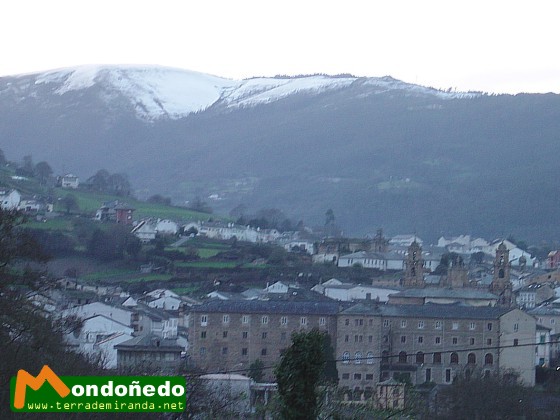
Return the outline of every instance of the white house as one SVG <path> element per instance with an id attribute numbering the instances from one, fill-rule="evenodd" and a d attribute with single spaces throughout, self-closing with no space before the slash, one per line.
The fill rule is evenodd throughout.
<path id="1" fill-rule="evenodd" d="M 535 359 L 536 357 L 535 366 L 550 367 L 551 349 L 551 329 L 538 324 L 537 323 L 536 332 L 536 342 L 537 344 L 535 352 Z"/>
<path id="2" fill-rule="evenodd" d="M 17 209 L 20 203 L 21 199 L 21 195 L 18 191 L 14 189 L 10 190 L 5 190 L 0 190 L 0 207 L 5 210 L 13 210 Z"/>
<path id="3" fill-rule="evenodd" d="M 61 177 L 60 178 L 60 184 L 62 188 L 73 189 L 77 189 L 79 186 L 79 180 L 78 176 L 71 174 L 66 174 Z"/>
<path id="4" fill-rule="evenodd" d="M 345 255 L 339 257 L 338 262 L 338 267 L 351 267 L 358 265 L 364 268 L 374 268 L 381 271 L 394 270 L 403 270 L 406 257 L 405 255 L 394 252 L 378 253 L 361 251 Z"/>
<path id="5" fill-rule="evenodd" d="M 165 219 L 158 219 L 155 228 L 158 234 L 167 235 L 174 235 L 178 233 L 179 227 L 177 223 L 173 221 Z"/>
<path id="6" fill-rule="evenodd" d="M 132 229 L 131 233 L 140 239 L 140 242 L 147 243 L 155 239 L 157 234 L 156 224 L 149 220 L 142 220 Z"/>
<path id="7" fill-rule="evenodd" d="M 104 315 L 94 315 L 82 320 L 81 327 L 67 335 L 66 342 L 73 347 L 79 352 L 92 357 L 99 357 L 102 363 L 104 368 L 116 368 L 117 362 L 117 353 L 112 346 L 121 342 L 132 338 L 133 330 L 130 326 L 125 325 Z"/>
<path id="8" fill-rule="evenodd" d="M 180 298 L 172 296 L 162 296 L 147 302 L 148 306 L 155 308 L 167 310 L 178 310 L 183 301 Z"/>
<path id="9" fill-rule="evenodd" d="M 276 293 L 283 294 L 288 293 L 289 287 L 289 286 L 280 281 L 279 281 L 269 285 L 263 289 L 263 292 L 268 293 Z"/>
<path id="10" fill-rule="evenodd" d="M 422 239 L 421 239 L 415 235 L 411 234 L 407 234 L 403 235 L 397 235 L 393 237 L 388 241 L 392 245 L 403 246 L 407 247 L 409 246 L 415 241 L 420 245 L 424 244 L 423 243 Z"/>
<path id="11" fill-rule="evenodd" d="M 130 326 L 132 325 L 132 319 L 133 311 L 126 308 L 111 305 L 101 302 L 94 302 L 84 305 L 78 306 L 62 311 L 61 317 L 66 317 L 74 315 L 80 318 L 85 319 L 97 315 L 103 315 L 106 317 L 125 325 Z"/>
<path id="12" fill-rule="evenodd" d="M 351 283 L 342 283 L 338 281 L 327 284 L 328 282 L 314 286 L 311 290 L 319 293 L 332 299 L 340 301 L 369 300 L 373 300 L 381 302 L 387 302 L 390 294 L 398 293 L 398 290 L 381 288 L 364 285 L 358 285 Z"/>

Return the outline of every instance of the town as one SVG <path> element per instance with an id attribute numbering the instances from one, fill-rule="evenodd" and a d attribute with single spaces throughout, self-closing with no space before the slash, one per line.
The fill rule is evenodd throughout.
<path id="1" fill-rule="evenodd" d="M 413 396 L 410 389 L 422 390 L 425 410 L 445 410 L 445 404 L 435 405 L 433 397 L 460 378 L 500 378 L 530 388 L 541 386 L 546 375 L 554 375 L 559 362 L 560 288 L 560 250 L 551 250 L 545 258 L 538 258 L 507 238 L 486 239 L 470 236 L 440 237 L 436 244 L 428 244 L 415 234 L 402 234 L 386 237 L 379 227 L 371 237 L 350 238 L 306 228 L 294 231 L 284 231 L 211 218 L 186 221 L 151 216 L 138 219 L 125 198 L 101 203 L 90 219 L 101 226 L 123 226 L 143 247 L 163 238 L 176 252 L 202 240 L 224 250 L 238 249 L 244 243 L 259 247 L 272 247 L 297 259 L 296 270 L 270 272 L 262 285 L 252 275 L 247 282 L 222 279 L 211 270 L 211 286 L 191 288 L 194 264 L 171 275 L 182 288 L 157 287 L 145 290 L 133 290 L 126 281 L 88 281 L 75 270 L 56 277 L 48 287 L 26 291 L 25 297 L 45 318 L 61 320 L 72 326 L 64 336 L 65 346 L 95 362 L 104 369 L 141 374 L 181 374 L 190 370 L 232 400 L 228 409 L 241 415 L 253 415 L 259 406 L 264 412 L 277 391 L 274 369 L 295 332 L 318 330 L 329 336 L 336 370 L 336 397 L 345 407 L 370 406 L 377 410 L 405 410 Z M 1 211 L 19 211 L 35 217 L 39 223 L 55 218 L 55 204 L 27 197 L 14 188 L 0 191 Z M 58 188 L 65 191 L 79 190 L 81 184 L 76 176 L 69 174 L 59 177 Z M 152 261 L 138 261 L 136 275 L 149 276 L 163 269 Z M 269 264 L 270 257 L 251 260 L 252 267 Z M 226 265 L 233 256 L 216 252 L 214 256 L 224 255 Z M 231 270 L 243 270 L 236 261 Z"/>

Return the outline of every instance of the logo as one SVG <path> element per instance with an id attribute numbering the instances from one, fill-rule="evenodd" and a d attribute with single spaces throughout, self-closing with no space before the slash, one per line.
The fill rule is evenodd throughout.
<path id="1" fill-rule="evenodd" d="M 12 377 L 10 382 L 11 400 L 11 409 L 15 412 L 179 412 L 184 411 L 186 400 L 186 385 L 185 378 L 180 376 L 59 376 L 46 364 L 36 377 L 24 370 L 19 370 L 16 377 Z"/>
<path id="2" fill-rule="evenodd" d="M 21 409 L 25 406 L 25 400 L 26 390 L 28 386 L 36 392 L 45 382 L 49 382 L 55 391 L 64 399 L 70 392 L 70 390 L 52 370 L 45 364 L 37 377 L 32 376 L 26 370 L 19 370 L 17 376 L 14 396 L 13 401 L 14 408 Z"/>

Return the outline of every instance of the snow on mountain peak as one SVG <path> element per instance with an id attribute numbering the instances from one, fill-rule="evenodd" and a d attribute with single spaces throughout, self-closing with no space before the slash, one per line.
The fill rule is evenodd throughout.
<path id="1" fill-rule="evenodd" d="M 58 85 L 54 93 L 60 95 L 98 85 L 103 89 L 104 95 L 108 100 L 117 95 L 124 95 L 135 109 L 138 116 L 146 120 L 155 120 L 163 117 L 177 119 L 207 109 L 218 102 L 229 108 L 248 107 L 272 102 L 300 92 L 319 93 L 329 90 L 345 88 L 360 79 L 365 86 L 374 87 L 366 95 L 392 90 L 404 90 L 414 94 L 434 95 L 443 98 L 455 97 L 459 95 L 405 83 L 389 77 L 375 78 L 360 78 L 353 76 L 332 76 L 318 75 L 297 77 L 254 78 L 237 81 L 192 71 L 156 66 L 82 66 L 74 68 L 55 70 L 36 75 L 35 84 L 47 84 L 54 83 Z"/>

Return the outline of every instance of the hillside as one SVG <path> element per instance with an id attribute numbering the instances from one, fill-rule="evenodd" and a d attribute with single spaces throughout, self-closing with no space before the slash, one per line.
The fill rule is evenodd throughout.
<path id="1" fill-rule="evenodd" d="M 557 177 L 560 148 L 560 95 L 494 95 L 447 93 L 408 84 L 389 78 L 366 79 L 349 76 L 302 78 L 256 79 L 233 81 L 187 72 L 187 80 L 176 70 L 172 77 L 160 72 L 157 77 L 145 71 L 143 81 L 137 78 L 123 86 L 116 83 L 114 71 L 70 83 L 66 75 L 32 75 L 0 79 L 0 146 L 10 158 L 32 154 L 35 160 L 47 160 L 57 172 L 70 171 L 86 178 L 100 168 L 127 173 L 140 198 L 157 193 L 171 197 L 179 204 L 196 196 L 216 198 L 209 204 L 219 213 L 225 213 L 242 203 L 252 210 L 275 207 L 308 225 L 323 224 L 326 209 L 333 208 L 337 222 L 348 235 L 365 235 L 382 226 L 389 235 L 414 231 L 429 241 L 441 235 L 469 233 L 490 238 L 512 234 L 529 241 L 554 240 L 560 236 L 560 228 L 554 218 L 560 199 Z M 133 79 L 125 69 L 121 70 L 121 82 Z M 159 103 L 160 114 L 149 111 Z"/>

